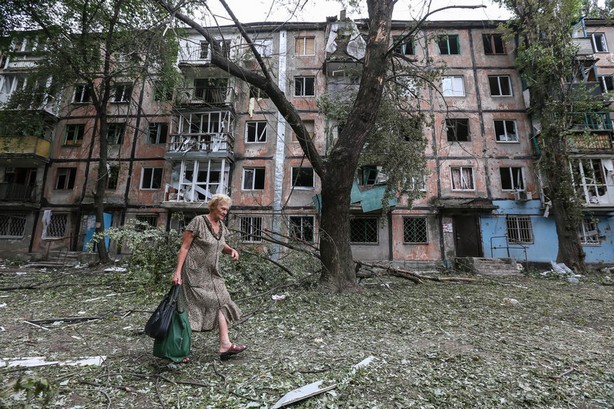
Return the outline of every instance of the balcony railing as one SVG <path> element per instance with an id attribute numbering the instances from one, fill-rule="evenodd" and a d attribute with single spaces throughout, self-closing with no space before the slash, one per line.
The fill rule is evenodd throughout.
<path id="1" fill-rule="evenodd" d="M 32 186 L 25 185 L 13 183 L 0 183 L 0 201 L 10 201 L 35 202 L 36 198 L 36 187 Z"/>
<path id="2" fill-rule="evenodd" d="M 174 153 L 196 152 L 211 153 L 232 153 L 234 146 L 234 139 L 230 133 L 215 133 L 213 134 L 187 134 L 171 135 L 170 141 L 168 145 L 168 153 Z"/>
<path id="3" fill-rule="evenodd" d="M 578 45 L 578 51 L 577 55 L 580 56 L 586 56 L 594 54 L 592 42 L 592 39 L 589 37 L 584 37 L 582 38 L 575 38 L 572 40 L 574 45 Z"/>
<path id="4" fill-rule="evenodd" d="M 221 105 L 232 105 L 236 100 L 236 94 L 233 87 L 214 87 L 210 88 L 179 88 L 177 91 L 177 102 L 180 104 L 205 104 L 218 106 Z"/>
<path id="5" fill-rule="evenodd" d="M 207 203 L 215 193 L 228 193 L 228 189 L 225 185 L 220 191 L 220 187 L 219 183 L 193 183 L 189 181 L 184 181 L 183 185 L 175 184 L 165 184 L 165 190 L 164 201 L 168 203 Z"/>
<path id="6" fill-rule="evenodd" d="M 573 129 L 578 130 L 609 131 L 613 130 L 612 120 L 609 112 L 595 112 L 593 113 L 580 113 L 574 114 L 573 119 Z"/>
<path id="7" fill-rule="evenodd" d="M 7 155 L 32 155 L 47 159 L 49 159 L 51 143 L 45 139 L 32 136 L 11 136 L 7 137 L 0 137 L 0 156 Z"/>

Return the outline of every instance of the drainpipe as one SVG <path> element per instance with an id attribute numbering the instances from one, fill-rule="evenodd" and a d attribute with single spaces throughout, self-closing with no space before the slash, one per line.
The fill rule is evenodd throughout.
<path id="1" fill-rule="evenodd" d="M 280 240 L 279 233 L 281 232 L 282 218 L 282 200 L 285 152 L 285 138 L 286 120 L 278 111 L 277 116 L 277 137 L 274 161 L 275 168 L 274 173 L 274 193 L 272 223 L 272 230 L 275 239 Z M 278 74 L 278 86 L 284 93 L 286 92 L 287 80 L 286 72 L 287 66 L 286 58 L 287 48 L 287 30 L 282 30 L 279 34 L 279 51 Z M 272 257 L 275 261 L 279 258 L 280 244 L 273 244 L 272 249 Z"/>

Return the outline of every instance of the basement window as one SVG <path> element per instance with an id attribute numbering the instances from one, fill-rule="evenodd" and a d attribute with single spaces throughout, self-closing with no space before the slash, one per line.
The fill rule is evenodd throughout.
<path id="1" fill-rule="evenodd" d="M 592 219 L 584 219 L 580 227 L 579 234 L 580 240 L 582 245 L 600 245 L 599 232 L 598 225 L 596 221 Z"/>
<path id="2" fill-rule="evenodd" d="M 262 242 L 262 238 L 261 234 L 262 230 L 262 217 L 240 217 L 241 241 L 247 243 L 257 243 Z"/>
<path id="3" fill-rule="evenodd" d="M 509 243 L 515 243 L 532 244 L 534 241 L 531 217 L 527 216 L 507 216 L 506 219 L 507 235 Z"/>

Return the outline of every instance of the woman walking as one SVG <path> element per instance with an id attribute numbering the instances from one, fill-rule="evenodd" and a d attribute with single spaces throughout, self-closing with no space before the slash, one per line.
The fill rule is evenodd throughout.
<path id="1" fill-rule="evenodd" d="M 189 223 L 183 234 L 183 241 L 178 254 L 178 263 L 172 279 L 173 284 L 182 285 L 185 296 L 190 324 L 192 331 L 209 331 L 217 328 L 219 332 L 219 352 L 221 360 L 225 360 L 245 350 L 248 346 L 231 343 L 228 332 L 228 323 L 239 319 L 241 311 L 231 299 L 219 268 L 219 257 L 221 253 L 229 255 L 233 261 L 238 261 L 239 253 L 225 242 L 225 236 L 229 233 L 223 222 L 229 211 L 231 204 L 231 199 L 227 195 L 217 194 L 212 196 L 208 204 L 210 213 L 196 217 Z M 185 358 L 183 362 L 189 362 L 189 358 Z"/>

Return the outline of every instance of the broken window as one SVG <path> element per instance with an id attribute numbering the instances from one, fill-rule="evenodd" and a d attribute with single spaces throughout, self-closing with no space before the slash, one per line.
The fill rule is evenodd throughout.
<path id="1" fill-rule="evenodd" d="M 113 103 L 126 103 L 130 102 L 132 91 L 132 84 L 118 84 L 114 87 L 113 98 Z"/>
<path id="2" fill-rule="evenodd" d="M 451 118 L 446 120 L 447 140 L 452 141 L 461 142 L 470 141 L 469 126 L 469 120 L 466 118 Z"/>
<path id="3" fill-rule="evenodd" d="M 522 168 L 518 167 L 501 167 L 500 170 L 501 186 L 502 190 L 522 191 L 525 190 L 525 186 Z"/>
<path id="4" fill-rule="evenodd" d="M 162 184 L 162 178 L 163 168 L 143 168 L 142 170 L 140 188 L 142 190 L 151 190 L 160 189 Z"/>
<path id="5" fill-rule="evenodd" d="M 445 55 L 455 55 L 460 54 L 460 44 L 459 35 L 439 35 L 438 38 L 438 43 L 440 54 Z"/>
<path id="6" fill-rule="evenodd" d="M 364 186 L 367 185 L 372 185 L 384 183 L 387 181 L 387 177 L 382 171 L 382 167 L 380 166 L 367 165 L 360 168 L 358 172 L 359 176 L 358 181 L 359 184 Z"/>
<path id="7" fill-rule="evenodd" d="M 25 229 L 27 220 L 27 216 L 24 214 L 0 214 L 0 238 L 22 238 L 25 233 Z"/>
<path id="8" fill-rule="evenodd" d="M 603 33 L 593 33 L 591 37 L 592 37 L 593 48 L 595 52 L 608 52 L 608 48 L 606 39 L 606 35 Z"/>
<path id="9" fill-rule="evenodd" d="M 491 96 L 513 96 L 512 91 L 511 78 L 505 74 L 501 76 L 488 76 Z"/>
<path id="10" fill-rule="evenodd" d="M 301 36 L 295 38 L 295 55 L 300 56 L 311 56 L 315 55 L 315 37 Z"/>
<path id="11" fill-rule="evenodd" d="M 121 167 L 116 165 L 114 166 L 109 166 L 108 171 L 108 175 L 107 184 L 106 188 L 109 190 L 115 190 L 117 187 L 120 168 Z"/>
<path id="12" fill-rule="evenodd" d="M 611 159 L 587 158 L 576 160 L 572 166 L 576 166 L 576 184 L 584 197 L 586 204 L 603 204 L 612 203 L 611 194 L 608 194 L 609 188 L 614 189 L 612 182 L 612 176 L 614 173 L 614 167 Z"/>
<path id="13" fill-rule="evenodd" d="M 148 133 L 148 144 L 156 145 L 161 144 L 166 144 L 167 140 L 168 131 L 169 127 L 167 122 L 155 122 L 149 124 Z"/>
<path id="14" fill-rule="evenodd" d="M 503 38 L 501 34 L 482 34 L 483 41 L 484 51 L 486 55 L 506 54 L 506 50 L 505 45 Z"/>
<path id="15" fill-rule="evenodd" d="M 610 75 L 612 76 L 603 76 L 599 77 L 599 81 L 601 86 L 601 89 L 603 93 L 612 92 L 614 92 L 614 75 Z"/>
<path id="16" fill-rule="evenodd" d="M 452 190 L 474 190 L 475 188 L 473 177 L 473 169 L 470 167 L 452 167 L 451 170 Z"/>
<path id="17" fill-rule="evenodd" d="M 427 244 L 428 240 L 427 217 L 403 217 L 403 242 L 411 244 Z"/>
<path id="18" fill-rule="evenodd" d="M 241 242 L 250 243 L 257 243 L 262 242 L 262 238 L 261 234 L 262 230 L 262 217 L 240 217 Z"/>
<path id="19" fill-rule="evenodd" d="M 265 186 L 265 168 L 243 168 L 243 190 L 263 190 Z"/>
<path id="20" fill-rule="evenodd" d="M 352 218 L 350 221 L 350 243 L 362 244 L 371 243 L 369 244 L 378 243 L 378 222 L 377 218 Z"/>
<path id="21" fill-rule="evenodd" d="M 446 76 L 442 78 L 442 92 L 443 96 L 457 97 L 461 97 L 465 96 L 464 81 L 463 76 Z"/>
<path id="22" fill-rule="evenodd" d="M 534 242 L 532 227 L 532 222 L 530 216 L 507 216 L 506 218 L 507 236 L 509 243 L 517 243 L 530 244 Z"/>
<path id="23" fill-rule="evenodd" d="M 497 142 L 519 142 L 516 126 L 516 122 L 513 120 L 495 120 L 494 123 L 496 139 Z"/>
<path id="24" fill-rule="evenodd" d="M 292 239 L 307 242 L 314 242 L 314 216 L 289 216 L 289 235 Z"/>
<path id="25" fill-rule="evenodd" d="M 582 222 L 580 226 L 579 233 L 581 244 L 586 245 L 598 245 L 600 244 L 598 224 L 596 220 L 585 218 Z"/>
<path id="26" fill-rule="evenodd" d="M 247 143 L 262 143 L 267 141 L 267 121 L 247 121 L 246 124 L 246 139 L 245 139 Z"/>
<path id="27" fill-rule="evenodd" d="M 394 53 L 400 55 L 414 55 L 415 53 L 414 45 L 414 41 L 412 37 L 396 36 L 393 39 Z"/>
<path id="28" fill-rule="evenodd" d="M 85 128 L 85 124 L 71 124 L 66 126 L 66 132 L 64 142 L 64 146 L 80 146 L 83 141 Z"/>
<path id="29" fill-rule="evenodd" d="M 121 145 L 123 142 L 125 130 L 125 123 L 109 123 L 107 133 L 107 140 L 110 145 Z"/>
<path id="30" fill-rule="evenodd" d="M 295 77 L 294 80 L 295 89 L 294 96 L 315 96 L 315 77 L 311 76 L 304 77 Z"/>
<path id="31" fill-rule="evenodd" d="M 55 189 L 60 190 L 70 190 L 74 188 L 76 175 L 76 168 L 71 167 L 69 168 L 58 168 L 56 178 Z"/>
<path id="32" fill-rule="evenodd" d="M 308 133 L 310 138 L 313 139 L 315 132 L 315 124 L 314 120 L 303 120 L 303 124 L 305 127 Z M 294 142 L 298 142 L 298 138 L 295 132 L 293 130 L 292 133 L 292 141 Z"/>
<path id="33" fill-rule="evenodd" d="M 273 40 L 271 39 L 257 39 L 252 41 L 254 46 L 257 50 L 261 57 L 266 58 L 270 57 L 272 56 L 273 46 Z"/>
<path id="34" fill-rule="evenodd" d="M 84 84 L 79 84 L 75 86 L 73 98 L 73 103 L 88 103 L 90 100 L 90 88 L 88 85 Z"/>
<path id="35" fill-rule="evenodd" d="M 301 167 L 292 167 L 292 187 L 299 188 L 312 188 L 314 185 L 314 175 L 313 168 Z"/>
<path id="36" fill-rule="evenodd" d="M 224 103 L 226 100 L 226 95 L 228 88 L 228 78 L 198 78 L 194 80 L 194 98 L 197 100 L 201 100 L 207 103 Z"/>

